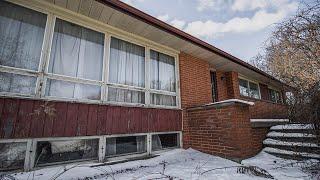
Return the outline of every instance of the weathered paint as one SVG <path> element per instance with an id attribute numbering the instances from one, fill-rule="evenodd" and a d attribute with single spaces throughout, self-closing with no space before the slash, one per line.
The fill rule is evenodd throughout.
<path id="1" fill-rule="evenodd" d="M 65 102 L 47 102 L 40 100 L 23 99 L 13 98 L 0 98 L 0 139 L 19 138 L 63 137 L 84 136 L 122 134 L 157 132 L 177 131 L 181 131 L 181 126 L 182 118 L 180 110 L 168 109 L 143 108 L 139 107 L 127 107 L 106 105 L 88 104 Z"/>

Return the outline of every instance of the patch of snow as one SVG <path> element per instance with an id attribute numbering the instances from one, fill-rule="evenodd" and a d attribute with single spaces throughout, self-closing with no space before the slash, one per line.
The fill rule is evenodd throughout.
<path id="1" fill-rule="evenodd" d="M 250 122 L 289 122 L 289 119 L 250 119 Z"/>
<path id="2" fill-rule="evenodd" d="M 267 147 L 263 149 L 263 151 L 273 153 L 282 154 L 284 155 L 299 156 L 311 158 L 320 159 L 320 155 L 318 154 L 309 153 L 303 152 L 297 152 L 285 150 L 274 148 Z"/>
<path id="3" fill-rule="evenodd" d="M 277 132 L 271 131 L 273 132 L 269 132 L 267 135 L 267 137 L 295 137 L 299 138 L 302 137 L 311 138 L 315 138 L 316 136 L 312 134 L 300 133 L 287 133 Z"/>
<path id="4" fill-rule="evenodd" d="M 96 167 L 91 166 L 99 163 L 83 163 L 54 167 L 49 167 L 34 171 L 12 174 L 16 179 L 27 179 L 32 176 L 34 180 L 49 179 L 60 174 L 57 179 L 83 179 L 87 177 L 98 179 L 140 179 L 169 179 L 168 176 L 183 179 L 218 179 L 229 180 L 233 179 L 242 180 L 247 180 L 264 179 L 264 178 L 246 174 L 237 173 L 237 167 L 243 165 L 252 165 L 257 166 L 266 170 L 277 179 L 294 179 L 290 177 L 306 177 L 307 175 L 299 169 L 299 167 L 292 166 L 282 169 L 274 169 L 284 163 L 288 163 L 289 161 L 277 158 L 264 152 L 262 152 L 255 157 L 245 160 L 241 164 L 215 156 L 206 154 L 192 149 L 177 149 L 162 153 L 157 157 L 149 159 L 133 161 L 110 165 L 104 165 Z M 164 173 L 163 172 L 164 162 L 166 163 Z M 278 162 L 283 161 L 283 163 L 275 163 L 274 161 Z M 213 170 L 206 173 L 203 172 Z M 70 169 L 66 171 L 63 169 Z"/>
<path id="5" fill-rule="evenodd" d="M 225 100 L 212 103 L 208 104 L 205 105 L 213 105 L 227 103 L 234 102 L 241 103 L 253 106 L 254 104 L 254 102 L 251 102 L 239 99 L 227 99 L 229 100 Z"/>
<path id="6" fill-rule="evenodd" d="M 274 130 L 281 130 L 283 129 L 288 130 L 292 130 L 307 129 L 313 129 L 313 125 L 311 124 L 287 124 L 285 125 L 279 125 L 273 126 L 269 129 Z"/>
<path id="7" fill-rule="evenodd" d="M 298 142 L 290 142 L 278 140 L 272 139 L 265 139 L 263 142 L 263 144 L 268 145 L 276 145 L 291 146 L 309 147 L 319 147 L 318 145 L 314 143 Z"/>

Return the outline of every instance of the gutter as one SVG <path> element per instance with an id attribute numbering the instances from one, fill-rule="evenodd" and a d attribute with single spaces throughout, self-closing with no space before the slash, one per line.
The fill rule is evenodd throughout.
<path id="1" fill-rule="evenodd" d="M 217 54 L 223 57 L 228 59 L 233 62 L 237 64 L 245 67 L 249 69 L 266 77 L 276 81 L 282 84 L 284 84 L 284 83 L 274 77 L 259 69 L 228 53 L 193 36 L 168 24 L 152 16 L 145 13 L 118 0 L 95 0 L 97 1 L 108 6 L 109 6 L 126 14 L 142 21 L 146 23 L 176 36 L 182 39 L 192 43 L 200 47 Z"/>

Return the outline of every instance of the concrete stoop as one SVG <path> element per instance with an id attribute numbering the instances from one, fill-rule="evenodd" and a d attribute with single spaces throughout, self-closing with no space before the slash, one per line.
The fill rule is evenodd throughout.
<path id="1" fill-rule="evenodd" d="M 269 134 L 268 132 L 267 137 L 263 142 L 264 146 L 265 146 L 264 151 L 271 154 L 288 159 L 320 159 L 320 147 L 315 135 L 311 124 L 286 124 L 282 125 L 271 126 Z"/>

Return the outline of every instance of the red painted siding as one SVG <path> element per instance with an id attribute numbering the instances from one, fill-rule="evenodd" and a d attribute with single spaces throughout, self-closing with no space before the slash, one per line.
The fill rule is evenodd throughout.
<path id="1" fill-rule="evenodd" d="M 146 108 L 134 107 L 124 107 L 105 105 L 86 104 L 65 102 L 52 102 L 46 103 L 46 101 L 9 98 L 0 98 L 0 138 L 28 138 L 51 137 L 89 136 L 94 135 L 126 134 L 133 133 L 161 132 L 168 131 L 181 131 L 182 127 L 182 118 L 180 110 Z"/>

